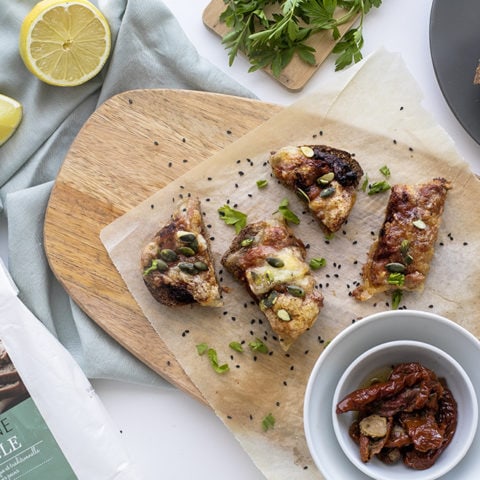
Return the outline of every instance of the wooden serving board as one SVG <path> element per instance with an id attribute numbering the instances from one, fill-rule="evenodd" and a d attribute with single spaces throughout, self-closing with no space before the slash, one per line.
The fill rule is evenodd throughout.
<path id="1" fill-rule="evenodd" d="M 140 310 L 111 261 L 99 237 L 102 228 L 196 165 L 261 124 L 282 108 L 254 100 L 217 94 L 182 90 L 135 90 L 120 94 L 106 101 L 87 121 L 72 144 L 57 178 L 47 207 L 44 230 L 45 251 L 53 272 L 75 302 L 104 330 L 130 352 L 168 381 L 200 400 L 204 399 Z"/>
<path id="2" fill-rule="evenodd" d="M 331 52 L 338 40 L 333 39 L 330 31 L 324 31 L 314 35 L 306 42 L 315 49 L 315 57 L 316 61 L 315 65 L 310 65 L 303 61 L 296 55 L 283 71 L 278 78 L 273 76 L 271 69 L 265 71 L 285 87 L 293 91 L 297 91 L 303 88 L 325 60 Z M 228 28 L 224 23 L 220 21 L 220 15 L 225 10 L 226 6 L 223 0 L 212 0 L 203 12 L 203 22 L 208 28 L 221 37 L 222 37 L 228 32 Z M 340 37 L 344 35 L 356 21 L 358 17 L 344 24 L 339 27 Z M 345 12 L 338 8 L 338 16 Z M 226 51 L 226 60 L 229 54 Z"/>

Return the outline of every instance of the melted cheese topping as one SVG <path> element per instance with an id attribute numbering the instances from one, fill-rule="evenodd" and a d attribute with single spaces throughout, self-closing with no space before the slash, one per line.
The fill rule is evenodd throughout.
<path id="1" fill-rule="evenodd" d="M 246 278 L 253 293 L 258 297 L 263 295 L 273 289 L 276 285 L 287 284 L 294 284 L 306 288 L 309 283 L 306 277 L 309 272 L 309 268 L 301 257 L 297 249 L 291 247 L 287 247 L 278 252 L 274 257 L 283 261 L 284 265 L 278 269 L 272 266 L 265 260 L 263 265 L 246 270 Z"/>

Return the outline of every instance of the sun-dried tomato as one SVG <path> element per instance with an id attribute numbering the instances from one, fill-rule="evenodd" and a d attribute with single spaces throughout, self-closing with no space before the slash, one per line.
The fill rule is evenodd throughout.
<path id="1" fill-rule="evenodd" d="M 433 371 L 416 362 L 398 364 L 392 371 L 387 381 L 354 391 L 339 402 L 336 407 L 337 414 L 352 411 L 358 411 L 358 418 L 349 430 L 350 436 L 359 444 L 361 461 L 367 462 L 375 455 L 386 463 L 391 464 L 402 459 L 405 464 L 411 468 L 419 470 L 429 468 L 436 460 L 450 442 L 455 432 L 457 423 L 457 404 L 450 391 Z M 371 415 L 376 415 L 387 418 L 388 426 L 386 435 L 381 438 L 371 437 L 361 432 L 359 425 L 361 419 Z"/>

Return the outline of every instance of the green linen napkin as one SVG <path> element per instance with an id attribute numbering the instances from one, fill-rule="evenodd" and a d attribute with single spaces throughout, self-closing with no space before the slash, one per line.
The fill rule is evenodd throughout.
<path id="1" fill-rule="evenodd" d="M 20 298 L 72 354 L 89 378 L 108 378 L 150 384 L 167 384 L 161 378 L 126 351 L 91 320 L 69 297 L 54 277 L 48 266 L 43 247 L 43 227 L 45 210 L 54 180 L 73 140 L 81 127 L 95 109 L 105 100 L 122 91 L 141 88 L 171 88 L 200 90 L 252 97 L 251 93 L 242 87 L 199 55 L 168 8 L 159 0 L 100 0 L 94 2 L 107 17 L 112 31 L 113 47 L 109 62 L 98 76 L 81 86 L 67 88 L 55 87 L 42 83 L 27 71 L 18 53 L 18 37 L 22 20 L 37 1 L 31 0 L 0 0 L 0 93 L 13 97 L 24 105 L 24 118 L 16 133 L 0 149 L 0 197 L 3 219 L 8 221 L 8 263 L 10 272 L 20 291 Z"/>

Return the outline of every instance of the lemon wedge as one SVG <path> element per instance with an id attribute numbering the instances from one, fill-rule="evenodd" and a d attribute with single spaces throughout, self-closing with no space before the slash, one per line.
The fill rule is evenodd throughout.
<path id="1" fill-rule="evenodd" d="M 22 118 L 22 105 L 17 101 L 7 96 L 0 94 L 0 146 L 4 144 L 13 134 L 20 123 Z"/>
<path id="2" fill-rule="evenodd" d="M 20 54 L 27 68 L 42 81 L 52 85 L 61 86 L 74 86 L 82 84 L 97 75 L 107 61 L 111 48 L 111 35 L 108 22 L 102 13 L 92 4 L 86 0 L 65 1 L 61 0 L 42 0 L 34 6 L 24 19 L 20 30 L 19 43 Z"/>

